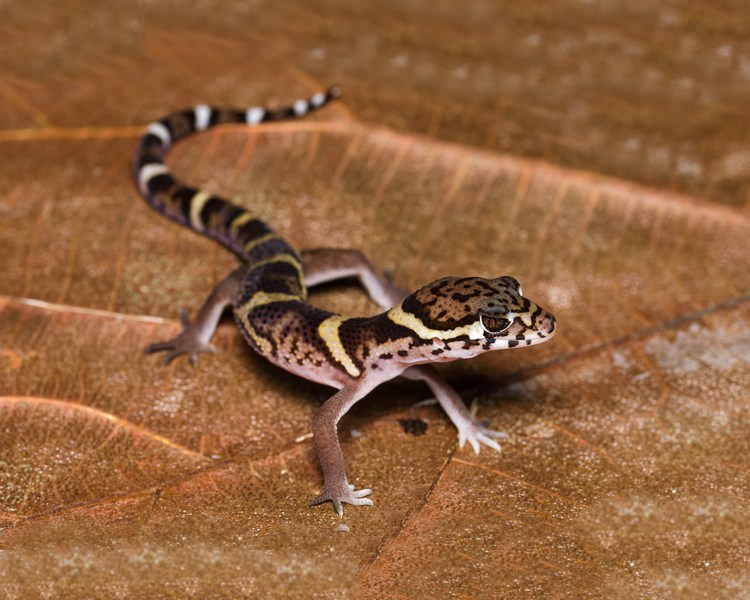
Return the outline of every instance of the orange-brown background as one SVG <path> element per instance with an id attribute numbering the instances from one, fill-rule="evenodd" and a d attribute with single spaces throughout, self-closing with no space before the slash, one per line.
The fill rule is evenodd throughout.
<path id="1" fill-rule="evenodd" d="M 741 2 L 422 2 L 324 2 L 6 3 L 0 7 L 0 450 L 0 584 L 9 598 L 214 597 L 498 597 L 739 597 L 748 587 L 750 324 L 750 19 Z M 195 311 L 215 280 L 232 268 L 233 258 L 210 242 L 161 219 L 140 201 L 128 177 L 128 159 L 143 124 L 175 108 L 193 104 L 279 104 L 339 82 L 346 96 L 312 119 L 253 130 L 225 128 L 176 147 L 170 161 L 181 177 L 254 207 L 297 246 L 357 246 L 411 288 L 443 274 L 516 275 L 528 293 L 557 314 L 561 333 L 548 345 L 485 357 L 445 369 L 467 400 L 478 399 L 478 415 L 511 435 L 501 454 L 457 449 L 454 429 L 437 408 L 413 406 L 428 395 L 424 387 L 396 382 L 382 387 L 344 420 L 339 428 L 353 483 L 374 488 L 372 508 L 347 508 L 343 523 L 328 506 L 306 507 L 322 482 L 309 438 L 309 419 L 330 391 L 290 377 L 251 354 L 229 321 L 216 335 L 220 353 L 192 368 L 182 360 L 165 369 L 141 347 L 175 332 L 178 306 Z M 372 313 L 374 306 L 351 286 L 331 286 L 312 301 L 350 313 Z M 397 421 L 408 417 L 428 421 L 426 436 L 407 435 Z"/>

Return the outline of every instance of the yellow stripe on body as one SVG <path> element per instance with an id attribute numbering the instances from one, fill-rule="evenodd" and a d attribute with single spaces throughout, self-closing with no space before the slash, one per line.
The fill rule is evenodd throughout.
<path id="1" fill-rule="evenodd" d="M 318 330 L 319 334 L 326 344 L 328 349 L 336 361 L 339 362 L 352 377 L 359 377 L 361 373 L 345 350 L 341 342 L 338 331 L 342 323 L 347 319 L 339 315 L 334 315 L 325 320 L 319 325 Z"/>
<path id="2" fill-rule="evenodd" d="M 302 264 L 300 262 L 296 257 L 290 254 L 279 254 L 270 258 L 260 261 L 251 264 L 248 273 L 262 266 L 279 262 L 284 262 L 293 266 L 297 271 L 299 276 L 299 280 L 302 287 L 302 295 L 301 300 L 304 301 L 307 296 L 307 291 L 304 285 L 304 277 Z"/>
<path id="3" fill-rule="evenodd" d="M 257 217 L 248 211 L 245 211 L 239 215 L 231 222 L 230 227 L 230 234 L 235 238 L 240 228 L 247 223 L 257 218 Z"/>
<path id="4" fill-rule="evenodd" d="M 282 302 L 301 301 L 300 297 L 292 294 L 276 293 L 268 293 L 264 291 L 258 291 L 246 302 L 234 308 L 234 312 L 256 344 L 264 354 L 270 354 L 272 350 L 271 343 L 257 333 L 250 323 L 248 317 L 249 313 L 257 307 L 275 302 Z"/>
<path id="5" fill-rule="evenodd" d="M 244 249 L 248 254 L 255 248 L 271 240 L 276 239 L 281 239 L 280 235 L 274 232 L 270 232 L 255 239 L 251 240 L 245 244 Z"/>
<path id="6" fill-rule="evenodd" d="M 286 262 L 292 265 L 298 271 L 301 285 L 301 294 L 290 294 L 278 292 L 270 293 L 261 290 L 257 292 L 246 302 L 236 307 L 234 312 L 256 344 L 264 354 L 271 354 L 272 346 L 270 342 L 258 334 L 250 323 L 248 317 L 249 313 L 257 307 L 276 302 L 289 302 L 296 301 L 305 302 L 307 292 L 303 283 L 302 272 L 302 264 L 291 254 L 279 254 L 268 259 L 254 263 L 249 267 L 248 272 L 267 264 L 271 264 L 275 262 Z M 262 236 L 254 242 L 261 243 L 261 239 L 268 236 Z"/>
<path id="7" fill-rule="evenodd" d="M 290 254 L 278 254 L 276 255 L 264 260 L 252 263 L 249 270 L 250 271 L 265 265 L 277 262 L 285 262 L 292 265 L 300 274 L 302 277 L 302 266 L 299 260 L 294 256 Z"/>
<path id="8" fill-rule="evenodd" d="M 212 195 L 210 193 L 203 191 L 199 191 L 190 199 L 190 212 L 189 216 L 190 222 L 194 228 L 200 231 L 205 228 L 200 215 L 206 203 Z"/>
<path id="9" fill-rule="evenodd" d="M 230 236 L 236 239 L 241 228 L 246 224 L 254 220 L 263 221 L 258 217 L 247 210 L 236 217 L 229 226 L 229 232 Z M 273 239 L 281 239 L 280 235 L 272 231 L 253 239 L 247 241 L 243 248 L 245 252 L 249 254 L 253 249 Z"/>
<path id="10" fill-rule="evenodd" d="M 387 316 L 393 322 L 408 328 L 423 340 L 429 340 L 436 338 L 443 340 L 455 338 L 464 335 L 468 335 L 470 339 L 478 339 L 483 337 L 482 332 L 481 325 L 478 321 L 472 324 L 448 330 L 438 330 L 427 327 L 419 318 L 414 315 L 403 310 L 400 303 L 388 311 Z"/>

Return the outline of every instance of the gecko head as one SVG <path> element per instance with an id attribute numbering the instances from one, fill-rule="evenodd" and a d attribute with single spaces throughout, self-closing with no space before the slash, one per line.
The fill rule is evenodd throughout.
<path id="1" fill-rule="evenodd" d="M 555 334 L 555 319 L 553 315 L 522 295 L 522 290 L 518 281 L 512 277 L 506 276 L 493 279 L 486 279 L 478 277 L 447 277 L 433 282 L 413 293 L 388 313 L 391 320 L 412 329 L 424 340 L 430 340 L 435 349 L 443 350 L 436 355 L 437 360 L 450 360 L 456 358 L 467 358 L 491 350 L 529 346 L 549 340 Z"/>

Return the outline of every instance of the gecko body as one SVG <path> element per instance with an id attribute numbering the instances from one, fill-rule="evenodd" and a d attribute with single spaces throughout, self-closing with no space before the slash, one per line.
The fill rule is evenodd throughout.
<path id="1" fill-rule="evenodd" d="M 454 389 L 429 364 L 469 358 L 488 351 L 534 345 L 551 339 L 556 329 L 553 315 L 522 295 L 521 287 L 515 278 L 444 277 L 408 294 L 380 275 L 359 251 L 339 249 L 317 249 L 299 253 L 256 214 L 228 200 L 181 183 L 163 162 L 170 148 L 183 137 L 226 123 L 260 124 L 265 122 L 302 117 L 340 96 L 337 88 L 332 88 L 275 111 L 257 106 L 244 110 L 217 109 L 204 104 L 178 111 L 148 125 L 133 158 L 133 177 L 147 203 L 171 220 L 217 241 L 241 258 L 241 266 L 217 284 L 192 322 L 181 312 L 183 331 L 175 338 L 148 346 L 147 353 L 166 351 L 165 363 L 184 353 L 195 363 L 200 352 L 214 352 L 210 342 L 222 313 L 230 306 L 237 324 L 248 344 L 268 361 L 292 373 L 339 390 L 320 407 L 312 422 L 314 442 L 324 475 L 323 491 L 310 504 L 331 501 L 339 514 L 343 514 L 342 502 L 355 505 L 372 504 L 369 489 L 356 490 L 347 480 L 344 460 L 336 430 L 339 419 L 357 402 L 378 385 L 397 376 L 425 381 L 458 430 L 461 447 L 467 440 L 478 453 L 480 443 L 499 450 L 496 439 L 506 435 L 477 424 Z M 347 277 L 357 277 L 372 299 L 385 311 L 373 317 L 347 317 L 312 306 L 307 301 L 307 287 Z"/>

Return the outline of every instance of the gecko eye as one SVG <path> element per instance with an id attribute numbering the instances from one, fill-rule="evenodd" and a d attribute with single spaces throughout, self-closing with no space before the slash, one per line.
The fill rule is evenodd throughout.
<path id="1" fill-rule="evenodd" d="M 480 315 L 480 321 L 483 328 L 487 333 L 494 335 L 500 335 L 509 329 L 512 323 L 511 321 L 505 318 L 497 316 Z"/>

